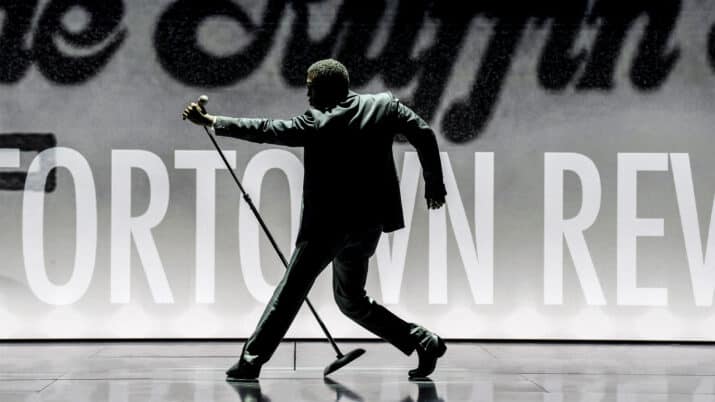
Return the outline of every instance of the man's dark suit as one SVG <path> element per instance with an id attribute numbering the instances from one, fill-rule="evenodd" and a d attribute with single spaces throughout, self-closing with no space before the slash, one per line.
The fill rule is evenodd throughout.
<path id="1" fill-rule="evenodd" d="M 375 251 L 381 232 L 390 232 L 404 227 L 399 183 L 392 152 L 392 145 L 396 134 L 403 134 L 416 149 L 423 168 L 427 198 L 442 199 L 446 193 L 443 182 L 439 153 L 434 133 L 420 117 L 390 94 L 359 95 L 351 91 L 337 106 L 326 111 L 311 108 L 302 115 L 289 120 L 256 119 L 217 117 L 214 126 L 217 135 L 229 136 L 254 142 L 303 147 L 305 170 L 302 219 L 295 250 L 286 273 L 276 289 L 254 333 L 245 346 L 241 359 L 259 366 L 268 360 L 284 335 L 317 276 L 328 263 L 334 262 L 333 284 L 335 299 L 341 311 L 367 329 L 409 354 L 415 349 L 415 341 L 409 335 L 411 326 L 368 297 L 364 289 L 369 259 Z"/>

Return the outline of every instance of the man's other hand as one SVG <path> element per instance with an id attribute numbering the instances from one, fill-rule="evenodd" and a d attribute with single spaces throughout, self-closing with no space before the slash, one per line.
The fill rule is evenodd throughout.
<path id="1" fill-rule="evenodd" d="M 445 201 L 444 197 L 438 198 L 433 198 L 430 197 L 426 198 L 428 209 L 438 209 L 442 207 L 445 203 Z"/>
<path id="2" fill-rule="evenodd" d="M 215 121 L 215 117 L 203 111 L 201 107 L 195 102 L 188 105 L 182 114 L 182 119 L 186 120 L 187 119 L 193 123 L 198 125 L 205 126 L 213 125 Z"/>

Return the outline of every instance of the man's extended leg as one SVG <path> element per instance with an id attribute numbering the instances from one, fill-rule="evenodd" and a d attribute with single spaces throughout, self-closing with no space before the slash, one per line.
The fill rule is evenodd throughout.
<path id="1" fill-rule="evenodd" d="M 381 338 L 389 342 L 407 355 L 411 354 L 415 349 L 418 351 L 420 363 L 418 369 L 410 371 L 410 377 L 423 377 L 429 375 L 434 369 L 437 358 L 441 357 L 446 349 L 443 341 L 436 335 L 417 325 L 406 322 L 367 296 L 365 289 L 369 259 L 374 253 L 381 233 L 380 229 L 350 234 L 345 246 L 338 254 L 333 262 L 333 288 L 336 301 L 341 311 L 356 322 Z"/>
<path id="2" fill-rule="evenodd" d="M 250 377 L 251 372 L 257 376 L 261 366 L 272 356 L 296 315 L 318 275 L 333 258 L 344 242 L 345 235 L 326 236 L 322 238 L 308 240 L 298 244 L 293 254 L 287 270 L 274 292 L 261 317 L 254 332 L 245 344 L 238 363 L 227 371 L 228 377 Z"/>

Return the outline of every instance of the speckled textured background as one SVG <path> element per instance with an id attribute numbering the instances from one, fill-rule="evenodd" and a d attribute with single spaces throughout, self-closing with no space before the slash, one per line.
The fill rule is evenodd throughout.
<path id="1" fill-rule="evenodd" d="M 100 2 L 57 0 L 0 5 L 0 45 L 0 136 L 9 133 L 54 133 L 58 146 L 73 148 L 87 160 L 95 180 L 98 221 L 97 255 L 89 290 L 70 306 L 50 306 L 28 288 L 22 242 L 23 191 L 0 190 L 0 302 L 0 338 L 248 337 L 264 306 L 247 289 L 239 259 L 239 198 L 227 172 L 218 172 L 216 196 L 216 302 L 199 305 L 195 295 L 196 177 L 193 171 L 174 169 L 176 150 L 212 150 L 202 131 L 178 118 L 185 104 L 206 92 L 212 113 L 242 116 L 289 117 L 303 112 L 308 104 L 302 84 L 305 67 L 317 58 L 332 56 L 344 61 L 353 74 L 354 91 L 392 91 L 432 122 L 442 151 L 447 153 L 459 187 L 449 192 L 459 196 L 473 236 L 475 193 L 491 191 L 475 187 L 475 153 L 494 153 L 494 298 L 487 304 L 475 303 L 451 224 L 447 223 L 447 293 L 432 294 L 442 304 L 429 304 L 429 228 L 421 181 L 417 192 L 398 304 L 389 304 L 395 312 L 453 338 L 703 339 L 714 340 L 715 318 L 711 306 L 696 306 L 671 170 L 639 174 L 638 217 L 663 219 L 664 237 L 640 237 L 637 248 L 638 287 L 668 288 L 667 306 L 623 306 L 617 301 L 617 162 L 619 153 L 689 153 L 702 240 L 705 249 L 715 188 L 712 138 L 715 73 L 710 47 L 715 5 L 697 0 L 652 2 L 572 1 L 525 6 L 523 2 L 478 2 L 469 9 L 461 2 L 383 1 L 159 1 L 117 0 Z M 162 222 L 151 231 L 175 302 L 158 305 L 152 296 L 137 253 L 132 251 L 130 304 L 110 304 L 110 228 L 112 151 L 129 149 L 144 150 L 160 156 L 170 178 L 169 205 Z M 544 153 L 571 152 L 586 155 L 598 168 L 602 193 L 599 214 L 585 236 L 606 304 L 588 305 L 567 248 L 564 256 L 563 305 L 544 305 Z M 44 253 L 49 278 L 59 284 L 70 279 L 75 249 L 75 203 L 72 176 L 60 168 L 55 191 L 45 194 Z M 284 173 L 272 170 L 263 179 L 259 205 L 284 250 L 290 247 L 289 193 Z M 336 337 L 367 337 L 371 336 L 342 316 L 332 301 L 329 271 L 324 272 L 310 295 Z M 235 151 L 239 178 L 251 159 L 272 147 L 222 139 L 225 149 Z M 564 217 L 579 213 L 582 187 L 574 174 L 565 175 Z M 150 202 L 146 175 L 133 172 L 132 213 L 140 215 Z M 260 249 L 263 274 L 270 285 L 278 281 L 283 269 L 265 240 Z M 288 336 L 321 337 L 321 332 L 307 312 L 302 310 Z M 373 258 L 367 291 L 377 300 L 383 300 L 382 280 Z M 394 145 L 399 170 L 409 145 Z M 21 165 L 26 170 L 34 153 L 22 152 Z M 276 147 L 301 159 L 302 150 Z"/>

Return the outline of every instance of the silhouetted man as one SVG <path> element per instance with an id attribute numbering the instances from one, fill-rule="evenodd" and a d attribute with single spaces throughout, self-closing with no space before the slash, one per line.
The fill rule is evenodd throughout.
<path id="1" fill-rule="evenodd" d="M 359 95 L 349 90 L 349 78 L 347 70 L 340 62 L 330 59 L 316 62 L 307 70 L 307 84 L 310 107 L 303 115 L 285 120 L 222 117 L 205 114 L 195 102 L 185 109 L 183 116 L 196 124 L 213 127 L 216 134 L 261 143 L 303 147 L 305 168 L 302 218 L 294 252 L 286 272 L 274 292 L 253 334 L 246 343 L 238 362 L 226 372 L 229 377 L 235 379 L 256 379 L 262 366 L 270 358 L 288 329 L 318 275 L 332 260 L 334 297 L 341 311 L 356 322 L 408 355 L 417 349 L 420 365 L 409 373 L 410 377 L 425 377 L 433 372 L 437 360 L 447 350 L 444 342 L 435 334 L 418 325 L 407 323 L 367 296 L 365 289 L 369 258 L 373 255 L 382 232 L 390 232 L 404 227 L 399 184 L 392 153 L 393 137 L 401 132 L 416 149 L 424 172 L 427 206 L 431 209 L 440 208 L 444 203 L 446 193 L 435 135 L 426 122 L 389 93 Z"/>

